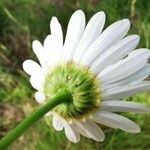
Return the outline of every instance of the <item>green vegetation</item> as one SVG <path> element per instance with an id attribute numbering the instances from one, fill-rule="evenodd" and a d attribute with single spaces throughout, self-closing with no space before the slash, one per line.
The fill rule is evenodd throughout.
<path id="1" fill-rule="evenodd" d="M 83 9 L 87 16 L 87 21 L 96 12 L 100 10 L 106 11 L 107 19 L 105 27 L 113 22 L 122 18 L 129 18 L 132 24 L 129 34 L 139 34 L 141 37 L 139 47 L 150 47 L 150 4 L 148 0 L 45 0 L 41 1 L 33 0 L 1 0 L 0 3 L 0 116 L 0 137 L 4 136 L 5 134 L 29 113 L 36 107 L 38 106 L 34 99 L 34 91 L 29 82 L 29 78 L 22 70 L 22 62 L 28 58 L 36 59 L 36 58 L 32 51 L 31 44 L 34 39 L 37 39 L 43 41 L 45 36 L 49 33 L 49 22 L 52 16 L 57 16 L 62 25 L 65 34 L 68 21 L 72 13 L 77 9 Z M 142 129 L 141 133 L 136 135 L 127 133 L 120 130 L 113 130 L 109 128 L 103 127 L 106 135 L 106 139 L 102 144 L 82 137 L 81 142 L 77 144 L 70 143 L 66 138 L 63 132 L 59 132 L 55 131 L 51 124 L 51 118 L 43 118 L 25 133 L 22 137 L 9 147 L 10 150 L 54 150 L 75 150 L 79 149 L 84 150 L 97 150 L 101 149 L 108 150 L 146 150 L 150 149 L 150 115 L 146 114 L 142 115 L 138 115 L 133 113 L 123 113 L 127 116 L 132 119 L 140 125 Z M 150 105 L 150 95 L 148 92 L 134 96 L 129 99 Z"/>

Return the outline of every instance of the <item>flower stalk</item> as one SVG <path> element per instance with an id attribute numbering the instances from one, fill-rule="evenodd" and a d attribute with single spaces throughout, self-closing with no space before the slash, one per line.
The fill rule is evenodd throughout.
<path id="1" fill-rule="evenodd" d="M 54 108 L 60 104 L 66 102 L 72 98 L 72 97 L 69 91 L 65 89 L 59 89 L 59 90 L 55 96 L 51 99 L 46 101 L 47 102 L 40 107 L 35 110 L 13 129 L 3 138 L 0 141 L 0 150 L 4 150 L 6 148 L 18 138 L 30 127 L 37 121 L 41 118 L 47 113 Z"/>

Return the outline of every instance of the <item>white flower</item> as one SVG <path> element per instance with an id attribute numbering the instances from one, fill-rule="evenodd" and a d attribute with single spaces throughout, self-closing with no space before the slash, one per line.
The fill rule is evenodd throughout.
<path id="1" fill-rule="evenodd" d="M 105 137 L 104 133 L 97 124 L 105 125 L 114 128 L 118 128 L 127 132 L 134 133 L 140 132 L 140 127 L 130 120 L 113 112 L 124 112 L 129 111 L 131 112 L 142 113 L 150 110 L 143 105 L 135 102 L 131 102 L 122 100 L 123 96 L 129 96 L 150 89 L 150 82 L 144 80 L 150 75 L 150 66 L 148 63 L 148 59 L 150 56 L 150 50 L 143 48 L 135 49 L 139 41 L 139 35 L 134 35 L 126 36 L 127 33 L 130 27 L 130 23 L 128 19 L 119 20 L 111 25 L 103 31 L 105 20 L 105 16 L 104 12 L 97 12 L 85 26 L 85 16 L 82 10 L 77 10 L 71 17 L 69 22 L 65 40 L 63 44 L 63 35 L 61 26 L 56 17 L 53 17 L 50 23 L 51 34 L 46 37 L 43 45 L 38 41 L 33 41 L 33 50 L 39 60 L 40 65 L 32 60 L 26 60 L 23 64 L 23 69 L 31 76 L 30 81 L 32 85 L 37 91 L 34 96 L 39 103 L 43 103 L 46 99 L 47 95 L 44 89 L 48 84 L 44 82 L 51 81 L 50 76 L 48 79 L 49 71 L 57 66 L 57 64 L 65 62 L 73 62 L 77 67 L 81 65 L 83 70 L 86 68 L 96 76 L 96 81 L 100 81 L 99 88 L 101 98 L 99 107 L 89 115 L 85 116 L 81 119 L 73 119 L 69 121 L 56 112 L 52 112 L 53 118 L 53 126 L 58 131 L 64 130 L 67 138 L 74 143 L 80 142 L 80 134 L 97 141 L 103 141 Z"/>

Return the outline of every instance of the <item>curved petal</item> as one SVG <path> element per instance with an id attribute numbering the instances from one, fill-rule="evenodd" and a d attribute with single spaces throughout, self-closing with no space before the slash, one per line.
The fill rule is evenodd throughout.
<path id="1" fill-rule="evenodd" d="M 51 43 L 51 47 L 49 47 L 49 51 L 53 52 L 52 55 L 53 57 L 57 56 L 56 61 L 55 59 L 54 64 L 57 60 L 61 59 L 63 47 L 63 33 L 60 23 L 59 23 L 57 18 L 56 17 L 52 17 L 50 24 L 50 28 L 52 37 L 53 37 Z M 53 44 L 55 43 L 56 45 Z"/>
<path id="2" fill-rule="evenodd" d="M 38 103 L 43 103 L 46 99 L 45 95 L 43 95 L 45 94 L 39 91 L 35 93 L 35 98 Z"/>
<path id="3" fill-rule="evenodd" d="M 111 25 L 105 30 L 102 33 L 94 43 L 90 45 L 90 47 L 88 48 L 86 53 L 84 54 L 82 60 L 81 58 L 81 63 L 90 67 L 90 66 L 95 59 L 102 54 L 106 50 L 110 47 L 115 43 L 122 39 L 126 34 L 128 31 L 130 27 L 130 23 L 128 19 L 123 19 L 125 20 L 121 20 L 116 22 Z"/>
<path id="4" fill-rule="evenodd" d="M 74 126 L 79 133 L 88 138 L 90 138 L 86 131 L 78 125 L 76 124 L 74 124 Z"/>
<path id="5" fill-rule="evenodd" d="M 58 44 L 61 46 L 63 46 L 63 33 L 61 25 L 58 20 L 57 17 L 52 17 L 50 24 L 51 35 L 54 35 L 58 41 Z"/>
<path id="6" fill-rule="evenodd" d="M 32 46 L 34 52 L 39 60 L 40 63 L 42 67 L 45 67 L 46 63 L 46 53 L 43 46 L 42 45 L 38 40 L 34 40 L 36 41 L 33 41 Z"/>
<path id="7" fill-rule="evenodd" d="M 108 101 L 103 101 L 101 104 L 100 110 L 103 111 L 107 111 L 122 112 L 128 112 L 126 111 L 140 113 L 150 112 L 150 108 L 149 108 L 142 104 L 135 102 L 123 101 L 115 100 L 112 100 Z"/>
<path id="8" fill-rule="evenodd" d="M 82 38 L 80 42 L 79 43 L 78 47 L 76 48 L 75 53 L 73 57 L 73 59 L 75 62 L 79 62 L 82 56 L 86 51 L 90 44 L 96 40 L 100 34 L 104 26 L 105 20 L 105 13 L 101 11 L 97 13 L 89 20 L 89 21 L 86 27 Z"/>
<path id="9" fill-rule="evenodd" d="M 37 90 L 41 91 L 43 87 L 42 87 L 44 79 L 44 75 L 41 73 L 42 74 L 37 74 L 30 77 L 30 82 L 34 89 L 35 88 Z"/>
<path id="10" fill-rule="evenodd" d="M 149 57 L 150 57 L 150 51 L 147 49 L 142 48 L 144 49 L 139 49 L 129 53 L 129 56 L 122 60 L 121 60 L 115 64 L 107 67 L 107 68 L 100 72 L 100 74 L 98 76 L 102 81 L 106 83 L 115 82 L 122 79 L 127 77 L 139 70 L 146 65 L 147 62 Z"/>
<path id="11" fill-rule="evenodd" d="M 141 131 L 139 126 L 132 121 L 128 119 L 127 118 L 117 114 L 109 112 L 104 111 L 100 111 L 96 113 L 94 118 L 95 122 L 109 126 L 110 126 L 121 129 L 121 130 L 131 133 L 139 133 Z"/>
<path id="12" fill-rule="evenodd" d="M 42 69 L 40 65 L 34 61 L 29 59 L 23 62 L 23 67 L 24 71 L 30 75 L 38 74 L 38 73 L 42 72 Z"/>
<path id="13" fill-rule="evenodd" d="M 103 99 L 112 99 L 121 98 L 125 96 L 130 96 L 137 93 L 147 91 L 145 90 L 150 90 L 150 82 L 146 81 L 143 81 L 143 82 L 136 84 L 135 84 L 128 86 L 120 87 L 116 87 L 116 88 L 104 91 L 103 95 Z"/>
<path id="14" fill-rule="evenodd" d="M 107 84 L 105 84 L 103 85 L 105 90 L 111 89 L 112 88 L 124 86 L 134 84 L 140 82 L 148 77 L 150 73 L 150 64 L 146 64 L 143 68 L 129 76 L 128 77 L 113 83 Z"/>
<path id="15" fill-rule="evenodd" d="M 46 59 L 49 67 L 50 66 L 51 66 L 55 64 L 60 60 L 62 51 L 62 46 L 57 39 L 55 35 L 49 35 L 45 38 L 44 42 L 44 46 L 47 56 L 46 54 Z"/>
<path id="16" fill-rule="evenodd" d="M 126 56 L 127 56 L 128 53 L 134 49 L 135 49 L 138 44 L 139 40 L 139 36 L 135 35 L 130 35 L 132 36 L 128 36 L 123 39 L 115 44 L 111 47 L 105 52 L 96 59 L 93 63 L 91 67 L 92 70 L 97 74 L 104 69 L 104 68 L 117 62 L 121 59 L 122 59 Z"/>
<path id="17" fill-rule="evenodd" d="M 67 138 L 69 138 L 67 139 L 74 143 L 78 143 L 80 140 L 80 135 L 76 130 L 74 126 L 66 122 L 64 122 L 65 133 Z"/>
<path id="18" fill-rule="evenodd" d="M 54 127 L 57 131 L 62 131 L 64 126 L 63 123 L 62 119 L 56 115 L 54 115 L 53 118 L 52 122 Z"/>
<path id="19" fill-rule="evenodd" d="M 79 128 L 81 128 L 87 132 L 88 136 L 96 141 L 100 141 L 99 142 L 104 140 L 105 138 L 105 136 L 103 132 L 100 128 L 100 127 L 97 126 L 93 121 L 87 120 L 85 121 L 87 122 L 78 122 L 78 124 L 77 125 L 81 127 Z"/>
<path id="20" fill-rule="evenodd" d="M 77 10 L 71 17 L 69 22 L 67 30 L 66 37 L 63 49 L 63 53 L 62 58 L 63 60 L 67 60 L 72 59 L 74 53 L 76 48 L 77 47 L 80 40 L 82 38 L 85 27 L 85 16 L 83 11 L 79 10 Z"/>

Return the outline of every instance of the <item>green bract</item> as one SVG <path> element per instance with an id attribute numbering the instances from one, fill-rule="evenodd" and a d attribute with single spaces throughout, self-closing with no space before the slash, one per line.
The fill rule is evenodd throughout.
<path id="1" fill-rule="evenodd" d="M 44 92 L 46 96 L 47 100 L 53 97 L 60 89 L 65 89 L 69 91 L 72 96 L 72 98 L 65 103 L 61 104 L 52 110 L 56 113 L 60 116 L 68 120 L 75 119 L 84 119 L 84 117 L 89 117 L 92 112 L 99 107 L 101 98 L 100 84 L 96 78 L 96 77 L 89 69 L 84 66 L 76 64 L 73 62 L 68 62 L 60 64 L 59 64 L 55 66 L 50 70 L 47 73 L 44 85 Z"/>

